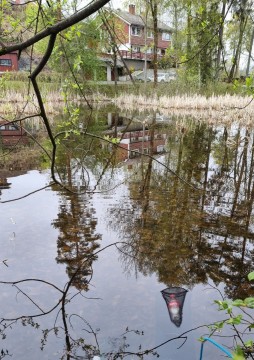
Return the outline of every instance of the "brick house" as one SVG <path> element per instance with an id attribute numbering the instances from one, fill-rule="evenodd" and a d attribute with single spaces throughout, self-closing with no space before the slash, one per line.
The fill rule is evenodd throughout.
<path id="1" fill-rule="evenodd" d="M 17 71 L 18 69 L 18 52 L 14 52 L 0 56 L 0 73 L 4 72 L 13 71 Z"/>
<path id="2" fill-rule="evenodd" d="M 135 5 L 129 5 L 129 11 L 124 11 L 119 9 L 115 10 L 110 10 L 111 23 L 113 23 L 114 31 L 117 35 L 117 40 L 119 49 L 129 68 L 132 67 L 137 70 L 144 68 L 144 61 L 147 60 L 148 64 L 153 60 L 153 48 L 154 38 L 152 26 L 152 22 L 148 21 L 146 25 L 142 16 L 136 14 L 136 10 Z M 167 48 L 171 47 L 172 43 L 172 28 L 160 21 L 158 21 L 158 46 L 157 51 L 159 59 L 165 55 Z M 109 48 L 107 52 L 111 52 Z"/>

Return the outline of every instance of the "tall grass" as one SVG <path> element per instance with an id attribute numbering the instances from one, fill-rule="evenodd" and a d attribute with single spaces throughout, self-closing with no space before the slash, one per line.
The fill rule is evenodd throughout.
<path id="1" fill-rule="evenodd" d="M 26 88 L 26 92 L 22 91 L 7 90 L 0 92 L 1 99 L 0 106 L 0 112 L 1 116 L 5 116 L 9 115 L 18 117 L 22 117 L 28 115 L 37 114 L 40 112 L 37 100 L 35 94 L 31 91 L 28 93 Z M 61 91 L 50 91 L 48 87 L 44 90 L 42 87 L 42 95 L 45 109 L 47 114 L 51 115 L 55 115 L 61 113 L 65 104 L 66 98 Z M 94 92 L 90 94 L 86 95 L 86 100 L 92 103 L 107 102 L 111 99 L 110 98 L 102 94 Z M 84 97 L 74 92 L 68 93 L 68 99 L 69 101 L 78 105 L 86 104 Z"/>
<path id="2" fill-rule="evenodd" d="M 177 116 L 190 116 L 199 120 L 204 120 L 211 124 L 218 123 L 228 124 L 236 121 L 244 123 L 247 126 L 254 126 L 254 104 L 253 97 L 249 96 L 231 95 L 227 94 L 218 96 L 213 95 L 209 97 L 203 96 L 196 94 L 191 96 L 187 95 L 175 96 L 158 96 L 156 93 L 154 96 L 130 95 L 122 94 L 114 99 L 114 104 L 121 109 L 130 110 L 138 110 L 142 112 L 152 111 L 157 112 L 168 117 Z"/>
<path id="3" fill-rule="evenodd" d="M 200 86 L 197 81 L 191 81 L 182 77 L 176 80 L 165 84 L 159 84 L 155 89 L 153 83 L 141 84 L 118 84 L 116 87 L 112 82 L 111 84 L 88 82 L 82 85 L 87 98 L 85 99 L 73 88 L 67 88 L 68 100 L 79 105 L 86 105 L 86 100 L 92 103 L 102 104 L 110 102 L 121 109 L 142 111 L 147 110 L 152 110 L 168 116 L 173 115 L 193 116 L 198 119 L 204 118 L 208 121 L 224 122 L 244 119 L 246 124 L 252 124 L 254 117 L 254 102 L 250 96 L 244 96 L 244 88 L 233 89 L 232 84 L 220 83 L 211 82 L 205 86 Z M 5 78 L 0 78 L 0 114 L 2 117 L 15 116 L 15 118 L 19 118 L 29 115 L 35 115 L 39 112 L 37 100 L 32 88 L 29 84 L 28 73 L 20 73 L 7 74 Z M 39 86 L 41 90 L 47 115 L 56 115 L 61 113 L 65 104 L 65 98 L 62 92 L 62 85 L 57 74 L 46 74 L 38 78 Z"/>

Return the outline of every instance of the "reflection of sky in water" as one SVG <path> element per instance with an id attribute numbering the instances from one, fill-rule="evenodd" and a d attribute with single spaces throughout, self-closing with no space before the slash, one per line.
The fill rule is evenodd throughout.
<path id="1" fill-rule="evenodd" d="M 112 247 L 99 254 L 99 259 L 93 264 L 94 273 L 89 292 L 85 294 L 88 298 L 96 297 L 100 299 L 94 300 L 76 296 L 67 307 L 67 314 L 75 313 L 84 318 L 95 329 L 99 328 L 98 340 L 103 351 L 107 351 L 115 344 L 122 345 L 122 340 L 116 340 L 127 329 L 144 331 L 144 336 L 131 333 L 127 338 L 132 343 L 127 351 L 137 351 L 141 343 L 143 349 L 153 347 L 198 325 L 209 323 L 223 315 L 216 312 L 212 301 L 219 298 L 219 293 L 207 286 L 197 285 L 187 293 L 184 306 L 182 326 L 178 329 L 170 322 L 169 315 L 160 291 L 165 288 L 165 284 L 158 283 L 156 275 L 145 276 L 140 273 L 127 274 L 123 272 L 118 251 Z M 1 204 L 1 260 L 7 259 L 8 267 L 1 265 L 1 280 L 18 280 L 24 278 L 39 278 L 54 282 L 58 286 L 63 287 L 67 280 L 65 265 L 56 264 L 57 248 L 56 244 L 58 232 L 51 224 L 58 214 L 59 198 L 57 193 L 47 189 L 15 202 Z M 33 330 L 28 326 L 24 327 L 14 325 L 2 346 L 13 353 L 12 360 L 53 359 L 59 358 L 65 342 L 62 332 L 57 339 L 54 335 L 49 335 L 49 340 L 43 352 L 39 351 L 40 343 L 40 330 Z M 119 240 L 117 233 L 108 227 L 106 217 L 108 208 L 121 201 L 127 193 L 127 188 L 122 185 L 114 190 L 114 198 L 108 194 L 96 194 L 92 199 L 98 221 L 96 232 L 102 234 L 102 247 Z M 25 175 L 10 179 L 11 188 L 2 192 L 1 201 L 16 198 L 45 185 L 49 178 L 49 174 L 34 171 Z M 176 348 L 182 344 L 181 340 L 170 343 L 158 350 L 161 360 L 186 359 L 186 353 L 190 359 L 197 359 L 200 347 L 197 337 L 205 333 L 205 328 L 189 335 L 186 344 L 178 350 Z M 26 299 L 14 289 L 1 286 L 0 316 L 34 313 L 38 310 Z M 45 311 L 59 298 L 59 293 L 41 284 L 29 283 L 24 287 Z M 89 334 L 83 330 L 87 325 L 76 317 L 72 317 L 75 336 L 83 336 L 89 341 Z M 56 312 L 53 316 L 41 318 L 42 328 L 53 328 Z M 211 349 L 206 355 L 206 359 L 215 359 Z M 75 294 L 76 290 L 72 288 L 70 293 Z"/>

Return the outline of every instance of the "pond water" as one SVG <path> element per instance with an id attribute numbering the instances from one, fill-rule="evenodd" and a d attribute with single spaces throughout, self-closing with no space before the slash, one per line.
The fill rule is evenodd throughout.
<path id="1" fill-rule="evenodd" d="M 152 358 L 159 355 L 162 360 L 185 359 L 199 359 L 200 343 L 197 338 L 210 333 L 206 326 L 227 316 L 219 311 L 213 301 L 224 296 L 231 299 L 253 296 L 253 285 L 247 281 L 247 274 L 253 270 L 253 250 L 254 151 L 252 130 L 240 128 L 235 124 L 230 127 L 213 127 L 187 119 L 158 119 L 146 120 L 107 116 L 103 124 L 104 138 L 98 136 L 98 117 L 93 125 L 95 137 L 69 138 L 59 150 L 57 161 L 57 177 L 71 192 L 52 183 L 50 171 L 30 171 L 22 175 L 8 178 L 8 186 L 2 186 L 0 198 L 1 248 L 1 287 L 0 310 L 3 357 L 11 355 L 13 359 L 89 359 L 136 358 Z M 205 348 L 205 359 L 213 359 L 223 354 L 208 343 Z M 170 288 L 172 305 L 166 304 L 160 292 L 166 288 Z M 215 333 L 215 340 L 226 346 L 232 346 L 232 341 Z M 180 288 L 187 290 L 185 297 L 171 295 Z M 143 351 L 153 349 L 157 352 L 144 355 Z M 225 335 L 231 334 L 230 329 L 226 329 Z"/>

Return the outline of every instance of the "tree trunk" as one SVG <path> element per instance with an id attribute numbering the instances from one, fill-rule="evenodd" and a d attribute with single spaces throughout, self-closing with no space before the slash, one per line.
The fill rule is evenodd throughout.
<path id="1" fill-rule="evenodd" d="M 249 51 L 247 64 L 246 71 L 246 77 L 248 77 L 249 76 L 250 66 L 251 57 L 253 45 L 254 39 L 254 28 L 253 26 L 251 38 Z"/>
<path id="2" fill-rule="evenodd" d="M 243 37 L 247 22 L 247 17 L 245 13 L 245 7 L 242 11 L 244 12 L 241 15 L 239 30 L 239 36 L 235 54 L 235 56 L 233 57 L 233 61 L 231 69 L 229 75 L 228 80 L 231 82 L 234 78 L 236 74 L 237 69 L 239 68 L 239 64 L 241 51 L 243 39 Z"/>
<path id="3" fill-rule="evenodd" d="M 192 39 L 191 35 L 192 31 L 191 24 L 191 1 L 188 1 L 187 8 L 187 59 L 190 59 L 191 57 L 191 45 Z M 188 62 L 187 65 L 188 67 Z"/>
<path id="4" fill-rule="evenodd" d="M 226 9 L 226 4 L 227 0 L 223 0 L 223 4 L 221 14 L 221 24 L 220 24 L 218 40 L 219 41 L 218 46 L 217 57 L 216 62 L 215 79 L 218 80 L 220 76 L 221 68 L 221 57 L 223 46 L 223 38 L 224 28 L 224 24 Z"/>
<path id="5" fill-rule="evenodd" d="M 158 46 L 158 7 L 157 0 L 151 0 L 150 2 L 152 17 L 153 22 L 154 42 L 153 50 L 154 60 L 154 84 L 155 88 L 157 86 L 158 78 L 158 56 L 157 52 Z"/>

